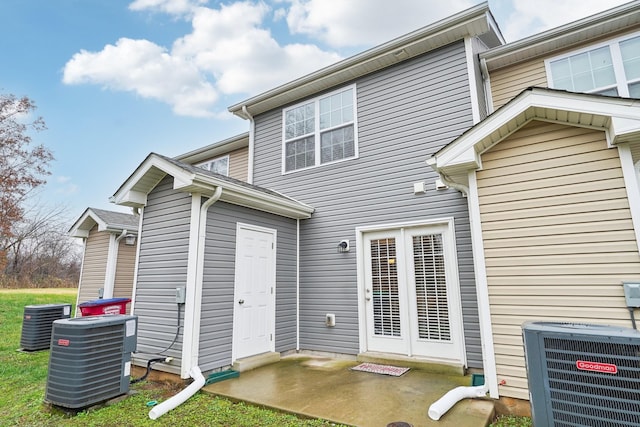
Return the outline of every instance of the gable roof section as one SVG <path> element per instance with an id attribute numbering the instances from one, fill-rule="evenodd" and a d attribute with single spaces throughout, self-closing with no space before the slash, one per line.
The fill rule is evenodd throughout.
<path id="1" fill-rule="evenodd" d="M 174 178 L 173 189 L 190 193 L 198 193 L 211 197 L 219 186 L 223 189 L 219 200 L 233 204 L 296 219 L 310 218 L 314 208 L 274 191 L 253 185 L 228 177 L 167 157 L 152 152 L 147 157 L 109 200 L 119 205 L 138 207 L 146 206 L 147 200 L 147 194 L 168 174 Z"/>
<path id="2" fill-rule="evenodd" d="M 436 49 L 467 37 L 478 37 L 489 47 L 494 47 L 505 43 L 486 1 L 471 8 L 351 57 L 229 107 L 229 111 L 243 118 L 259 114 L 329 89 L 352 80 Z"/>
<path id="3" fill-rule="evenodd" d="M 80 237 L 84 238 L 88 237 L 90 231 L 94 226 L 98 225 L 98 231 L 105 231 L 109 232 L 120 233 L 126 230 L 127 232 L 135 235 L 138 231 L 138 226 L 139 216 L 123 213 L 93 208 L 90 207 L 85 210 L 78 220 L 70 227 L 69 234 L 73 237 Z"/>
<path id="4" fill-rule="evenodd" d="M 621 30 L 640 25 L 640 0 L 637 0 L 553 29 L 510 43 L 480 53 L 480 59 L 486 61 L 487 69 L 490 71 L 508 66 L 562 49 L 580 45 L 584 45 L 585 41 L 609 35 Z"/>
<path id="5" fill-rule="evenodd" d="M 539 120 L 603 130 L 606 134 L 608 143 L 612 145 L 628 142 L 640 143 L 640 100 L 570 92 L 543 88 L 528 88 L 484 120 L 473 127 L 434 154 L 427 162 L 433 168 L 440 173 L 452 178 L 457 175 L 466 177 L 468 171 L 482 168 L 480 155 L 532 120 Z"/>
<path id="6" fill-rule="evenodd" d="M 245 133 L 220 141 L 214 143 L 203 147 L 180 155 L 174 158 L 188 164 L 194 164 L 202 162 L 206 160 L 227 154 L 232 151 L 243 148 L 248 147 L 249 143 L 249 133 L 245 131 Z"/>

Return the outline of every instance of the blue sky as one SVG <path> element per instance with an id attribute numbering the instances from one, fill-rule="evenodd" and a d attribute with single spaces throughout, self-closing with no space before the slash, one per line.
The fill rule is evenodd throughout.
<path id="1" fill-rule="evenodd" d="M 0 69 L 0 92 L 32 98 L 49 129 L 33 136 L 34 142 L 48 146 L 55 156 L 48 182 L 39 195 L 41 202 L 51 206 L 66 206 L 73 221 L 88 207 L 125 211 L 107 200 L 151 151 L 174 156 L 249 130 L 248 123 L 227 113 L 228 106 L 339 60 L 477 4 L 475 0 L 273 0 L 256 1 L 158 0 L 1 0 L 0 51 L 3 60 Z M 626 3 L 607 0 L 489 0 L 489 5 L 508 42 Z"/>

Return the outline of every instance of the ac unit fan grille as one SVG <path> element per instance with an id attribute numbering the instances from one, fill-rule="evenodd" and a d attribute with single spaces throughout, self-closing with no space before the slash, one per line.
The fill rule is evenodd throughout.
<path id="1" fill-rule="evenodd" d="M 640 345 L 588 340 L 544 337 L 544 349 L 546 356 L 546 366 L 553 418 L 557 427 L 582 426 L 600 427 L 635 426 L 640 425 Z M 598 372 L 577 369 L 576 360 L 615 365 L 618 373 Z"/>

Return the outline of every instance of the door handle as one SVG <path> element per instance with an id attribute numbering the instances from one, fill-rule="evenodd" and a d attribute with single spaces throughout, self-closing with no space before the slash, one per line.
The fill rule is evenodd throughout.
<path id="1" fill-rule="evenodd" d="M 240 305 L 244 304 L 245 301 L 242 299 L 241 298 L 238 302 L 239 305 L 240 303 Z"/>

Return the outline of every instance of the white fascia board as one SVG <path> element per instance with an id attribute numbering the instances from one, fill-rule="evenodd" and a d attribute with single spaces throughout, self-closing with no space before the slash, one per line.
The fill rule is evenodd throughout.
<path id="1" fill-rule="evenodd" d="M 475 144 L 496 131 L 506 123 L 512 120 L 530 106 L 529 98 L 532 92 L 526 92 L 489 117 L 469 130 L 448 147 L 444 149 L 436 155 L 438 169 L 463 163 L 467 163 L 473 158 L 479 167 L 479 157 L 476 152 L 475 148 Z"/>
<path id="2" fill-rule="evenodd" d="M 585 114 L 609 117 L 609 126 L 603 128 L 612 142 L 615 142 L 618 135 L 640 132 L 640 102 L 630 99 L 610 98 L 597 96 L 545 90 L 537 90 L 535 88 L 523 93 L 479 124 L 469 130 L 453 143 L 436 155 L 438 170 L 466 164 L 470 167 L 480 167 L 480 154 L 488 148 L 475 146 L 502 128 L 504 133 L 503 138 L 514 132 L 528 122 L 538 117 L 545 120 L 544 116 L 539 116 L 541 109 L 577 113 L 568 115 L 566 124 L 584 125 L 579 122 L 580 114 Z M 613 122 L 618 123 L 612 127 Z M 500 141 L 496 140 L 494 144 Z"/>
<path id="3" fill-rule="evenodd" d="M 70 230 L 69 234 L 71 237 L 84 238 L 88 238 L 89 236 L 89 230 L 76 229 L 71 231 Z"/>
<path id="4" fill-rule="evenodd" d="M 252 115 L 258 114 L 319 92 L 326 89 L 351 81 L 355 78 L 382 69 L 399 62 L 395 55 L 399 50 L 414 51 L 412 57 L 428 52 L 457 40 L 461 40 L 466 36 L 480 36 L 497 29 L 497 25 L 492 25 L 488 11 L 488 3 L 484 2 L 470 8 L 378 46 L 258 95 L 228 107 L 229 112 L 247 119 L 242 107 L 247 107 Z M 498 33 L 497 38 L 502 41 L 502 35 Z"/>
<path id="5" fill-rule="evenodd" d="M 640 137 L 640 117 L 633 119 L 621 117 L 612 117 L 611 120 L 610 131 L 613 145 L 623 142 L 627 142 L 631 140 L 638 140 Z"/>
<path id="6" fill-rule="evenodd" d="M 251 191 L 244 189 L 233 188 L 223 187 L 223 192 L 220 200 L 238 205 L 256 209 L 265 212 L 273 213 L 282 216 L 294 219 L 309 219 L 314 210 L 312 207 L 293 200 L 289 200 L 272 196 L 268 194 Z"/>
<path id="7" fill-rule="evenodd" d="M 132 207 L 141 207 L 146 206 L 147 202 L 147 194 L 142 192 L 134 191 L 127 191 L 116 197 L 115 196 L 110 199 L 113 203 L 120 205 Z"/>
<path id="8" fill-rule="evenodd" d="M 127 179 L 110 199 L 110 201 L 116 204 L 135 207 L 140 207 L 146 205 L 146 194 L 167 174 L 172 175 L 179 186 L 193 179 L 194 175 L 158 156 L 152 153 L 141 163 L 131 176 Z M 162 170 L 162 175 L 157 172 Z"/>
<path id="9" fill-rule="evenodd" d="M 97 223 L 99 231 L 103 231 L 107 229 L 107 224 L 102 221 L 99 216 L 94 213 L 91 208 L 87 208 L 81 216 L 72 226 L 69 230 L 69 235 L 73 237 L 78 237 L 85 238 L 89 236 L 89 232 Z"/>

